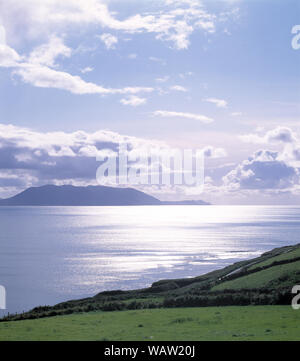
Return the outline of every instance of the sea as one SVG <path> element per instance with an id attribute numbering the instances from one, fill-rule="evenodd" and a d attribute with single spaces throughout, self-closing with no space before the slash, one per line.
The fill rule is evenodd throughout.
<path id="1" fill-rule="evenodd" d="M 0 317 L 9 313 L 20 313 L 41 305 L 51 305 L 68 300 L 89 297 L 106 290 L 121 290 L 136 289 L 150 286 L 153 282 L 163 279 L 194 277 L 239 261 L 256 257 L 274 248 L 300 243 L 300 207 L 290 206 L 141 206 L 119 207 L 30 207 L 0 207 L 0 284 L 6 288 L 6 310 L 0 310 Z"/>

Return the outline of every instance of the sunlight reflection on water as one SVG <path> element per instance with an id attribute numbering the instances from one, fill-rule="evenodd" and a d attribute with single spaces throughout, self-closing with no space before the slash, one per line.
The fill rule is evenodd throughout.
<path id="1" fill-rule="evenodd" d="M 275 247 L 298 243 L 298 236 L 300 229 L 300 207 L 196 206 L 151 206 L 144 207 L 0 207 L 0 283 L 7 287 L 9 312 L 20 311 L 42 304 L 51 304 L 72 298 L 84 297 L 108 289 L 127 289 L 143 287 L 163 278 L 193 277 L 243 259 L 254 257 Z"/>

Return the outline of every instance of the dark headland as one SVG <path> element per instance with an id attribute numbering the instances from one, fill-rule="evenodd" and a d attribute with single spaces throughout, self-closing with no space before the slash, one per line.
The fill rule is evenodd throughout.
<path id="1" fill-rule="evenodd" d="M 160 205 L 209 205 L 209 203 L 200 200 L 198 201 L 176 201 L 172 202 L 168 201 L 165 202 L 158 199 L 145 193 L 132 188 L 119 188 L 103 186 L 92 186 L 80 187 L 69 185 L 58 186 L 52 185 L 47 185 L 39 187 L 32 187 L 10 198 L 4 199 L 0 199 L 0 206 L 115 206 Z"/>

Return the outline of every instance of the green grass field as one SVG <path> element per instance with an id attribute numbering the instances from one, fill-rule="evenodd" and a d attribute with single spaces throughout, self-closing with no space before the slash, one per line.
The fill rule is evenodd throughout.
<path id="1" fill-rule="evenodd" d="M 236 290 L 241 289 L 245 289 L 258 288 L 268 286 L 269 283 L 286 275 L 289 276 L 296 272 L 300 271 L 300 261 L 295 262 L 276 266 L 242 277 L 230 281 L 224 282 L 212 288 L 213 291 L 219 290 L 219 291 L 227 289 L 232 289 Z"/>
<path id="2" fill-rule="evenodd" d="M 95 312 L 21 321 L 0 323 L 0 340 L 48 340 L 52 341 L 59 340 L 100 340 L 115 341 L 119 340 L 140 341 L 171 341 L 226 340 L 300 340 L 300 311 L 295 311 L 289 306 L 256 306 L 238 307 L 187 308 L 142 310 L 106 312 Z"/>
<path id="3" fill-rule="evenodd" d="M 300 257 L 300 248 L 296 249 L 296 250 L 288 252 L 281 254 L 280 255 L 267 260 L 263 262 L 259 262 L 249 267 L 249 270 L 253 270 L 257 268 L 258 267 L 262 267 L 267 266 L 275 262 L 286 260 L 292 260 L 296 258 Z"/>

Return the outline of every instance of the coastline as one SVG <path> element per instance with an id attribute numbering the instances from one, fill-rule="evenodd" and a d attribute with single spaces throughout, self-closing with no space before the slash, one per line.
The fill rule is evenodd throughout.
<path id="1" fill-rule="evenodd" d="M 218 270 L 193 278 L 160 280 L 154 283 L 148 288 L 126 291 L 118 290 L 101 292 L 93 297 L 60 303 L 54 306 L 40 306 L 21 314 L 10 315 L 1 319 L 0 322 L 24 320 L 66 315 L 76 313 L 99 311 L 111 311 L 183 307 L 206 307 L 260 305 L 290 305 L 293 297 L 291 290 L 294 285 L 300 282 L 300 266 L 300 244 L 276 248 L 254 259 L 239 262 Z"/>

